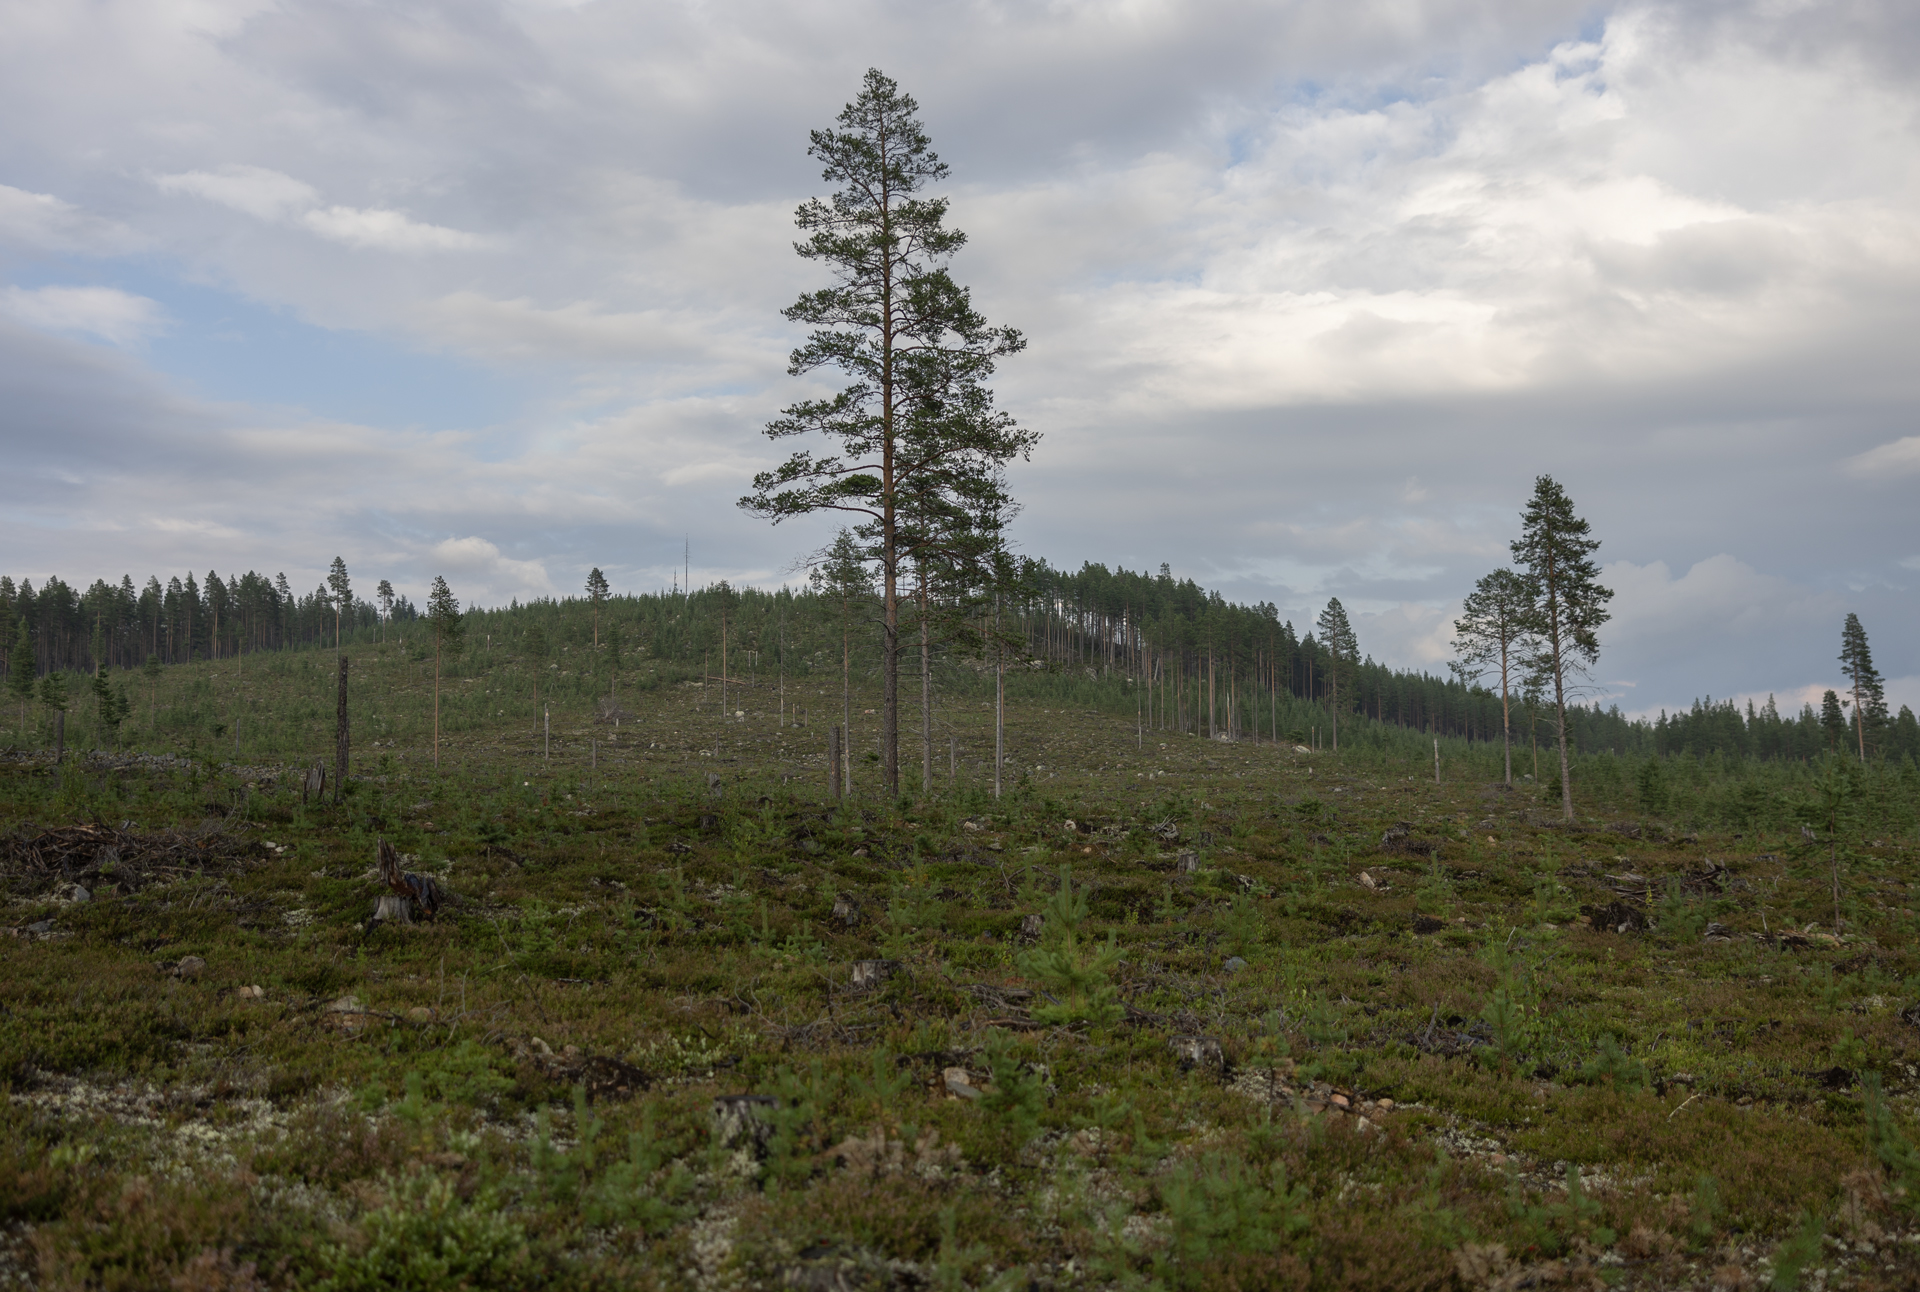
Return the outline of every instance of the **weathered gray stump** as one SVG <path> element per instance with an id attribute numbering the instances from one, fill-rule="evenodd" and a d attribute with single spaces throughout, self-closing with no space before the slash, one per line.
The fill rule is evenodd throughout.
<path id="1" fill-rule="evenodd" d="M 901 962 L 892 960 L 877 959 L 856 961 L 852 963 L 851 988 L 862 991 L 872 990 L 881 986 L 901 969 Z"/>
<path id="2" fill-rule="evenodd" d="M 715 1097 L 712 1104 L 711 1127 L 714 1141 L 730 1150 L 748 1149 L 757 1156 L 763 1155 L 773 1129 L 771 1115 L 778 1105 L 772 1096 L 742 1094 Z"/>
<path id="3" fill-rule="evenodd" d="M 397 894 L 387 893 L 378 898 L 372 919 L 376 922 L 383 922 L 404 925 L 412 924 L 412 902 L 410 898 Z"/>

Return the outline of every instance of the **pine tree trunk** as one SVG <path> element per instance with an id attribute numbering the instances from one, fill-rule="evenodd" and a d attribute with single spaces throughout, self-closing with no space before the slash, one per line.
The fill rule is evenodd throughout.
<path id="1" fill-rule="evenodd" d="M 1505 782 L 1510 788 L 1512 781 L 1510 719 L 1507 641 L 1503 631 L 1501 647 L 1502 708 L 1503 716 L 1503 757 Z"/>
<path id="2" fill-rule="evenodd" d="M 933 755 L 931 713 L 930 632 L 928 594 L 924 571 L 922 571 L 919 584 L 921 689 L 922 711 L 923 794 L 931 795 Z"/>
<path id="3" fill-rule="evenodd" d="M 1571 797 L 1570 772 L 1566 738 L 1564 682 L 1559 629 L 1555 621 L 1552 632 L 1553 667 L 1556 702 L 1556 732 L 1557 736 L 1564 819 L 1570 822 L 1575 818 Z"/>
<path id="4" fill-rule="evenodd" d="M 1338 656 L 1337 651 L 1332 657 L 1332 668 L 1329 674 L 1332 722 L 1332 752 L 1338 753 Z"/>
<path id="5" fill-rule="evenodd" d="M 349 749 L 348 684 L 349 660 L 343 653 L 338 660 L 338 685 L 336 727 L 336 751 L 334 801 L 337 806 L 342 802 L 344 787 L 348 773 Z M 236 745 L 238 737 L 238 719 L 236 719 Z"/>
<path id="6" fill-rule="evenodd" d="M 1004 733 L 1004 660 L 996 660 L 996 667 L 994 796 L 996 800 L 1001 797 L 1005 742 Z"/>
<path id="7" fill-rule="evenodd" d="M 852 744 L 850 672 L 850 606 L 843 596 L 843 715 L 844 733 L 841 745 L 844 768 L 843 782 L 845 795 L 851 797 L 853 790 L 851 770 L 853 765 Z"/>

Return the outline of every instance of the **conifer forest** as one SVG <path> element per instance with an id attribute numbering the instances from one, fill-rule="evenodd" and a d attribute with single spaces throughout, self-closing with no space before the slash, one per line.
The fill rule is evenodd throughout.
<path id="1" fill-rule="evenodd" d="M 989 381 L 1026 338 L 981 316 L 949 266 L 964 241 L 929 188 L 948 174 L 900 87 L 873 71 L 835 125 L 810 137 L 835 196 L 799 207 L 797 251 L 820 279 L 785 315 L 808 330 L 791 371 L 846 380 L 839 395 L 794 403 L 765 428 L 793 454 L 755 479 L 730 525 L 829 517 L 839 530 L 789 587 L 622 588 L 596 567 L 573 596 L 477 607 L 443 576 L 412 599 L 339 557 L 311 592 L 276 572 L 0 577 L 0 1086 L 0 1287 L 121 1290 L 390 1289 L 1891 1289 L 1920 1287 L 1920 725 L 1889 705 L 1864 624 L 1849 613 L 1806 675 L 1846 677 L 1816 707 L 1710 699 L 1712 660 L 1691 708 L 1644 719 L 1593 697 L 1612 612 L 1595 553 L 1606 540 L 1550 474 L 1514 502 L 1510 563 L 1463 589 L 1453 665 L 1442 674 L 1380 664 L 1338 599 L 1299 624 L 1271 604 L 1238 605 L 1169 569 L 1057 568 L 1011 543 L 1021 465 L 1044 441 L 995 405 Z"/>

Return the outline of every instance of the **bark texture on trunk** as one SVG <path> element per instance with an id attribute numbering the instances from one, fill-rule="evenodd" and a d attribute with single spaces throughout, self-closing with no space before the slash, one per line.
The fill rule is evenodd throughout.
<path id="1" fill-rule="evenodd" d="M 348 699 L 349 658 L 341 654 L 338 664 L 334 801 L 337 806 L 342 800 L 348 772 L 350 741 Z"/>

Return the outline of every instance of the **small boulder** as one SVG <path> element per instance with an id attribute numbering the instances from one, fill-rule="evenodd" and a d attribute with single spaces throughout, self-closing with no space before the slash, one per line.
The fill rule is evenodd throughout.
<path id="1" fill-rule="evenodd" d="M 207 962 L 201 957 L 194 955 L 188 955 L 173 964 L 170 969 L 172 976 L 189 979 L 196 977 L 205 970 Z"/>
<path id="2" fill-rule="evenodd" d="M 972 1100 L 979 1100 L 985 1093 L 979 1086 L 975 1085 L 971 1076 L 966 1069 L 959 1067 L 949 1067 L 943 1070 L 942 1077 L 943 1086 L 950 1097 Z"/>
<path id="3" fill-rule="evenodd" d="M 1249 962 L 1240 956 L 1234 956 L 1227 959 L 1222 966 L 1223 971 L 1229 974 L 1236 974 L 1249 967 Z"/>

